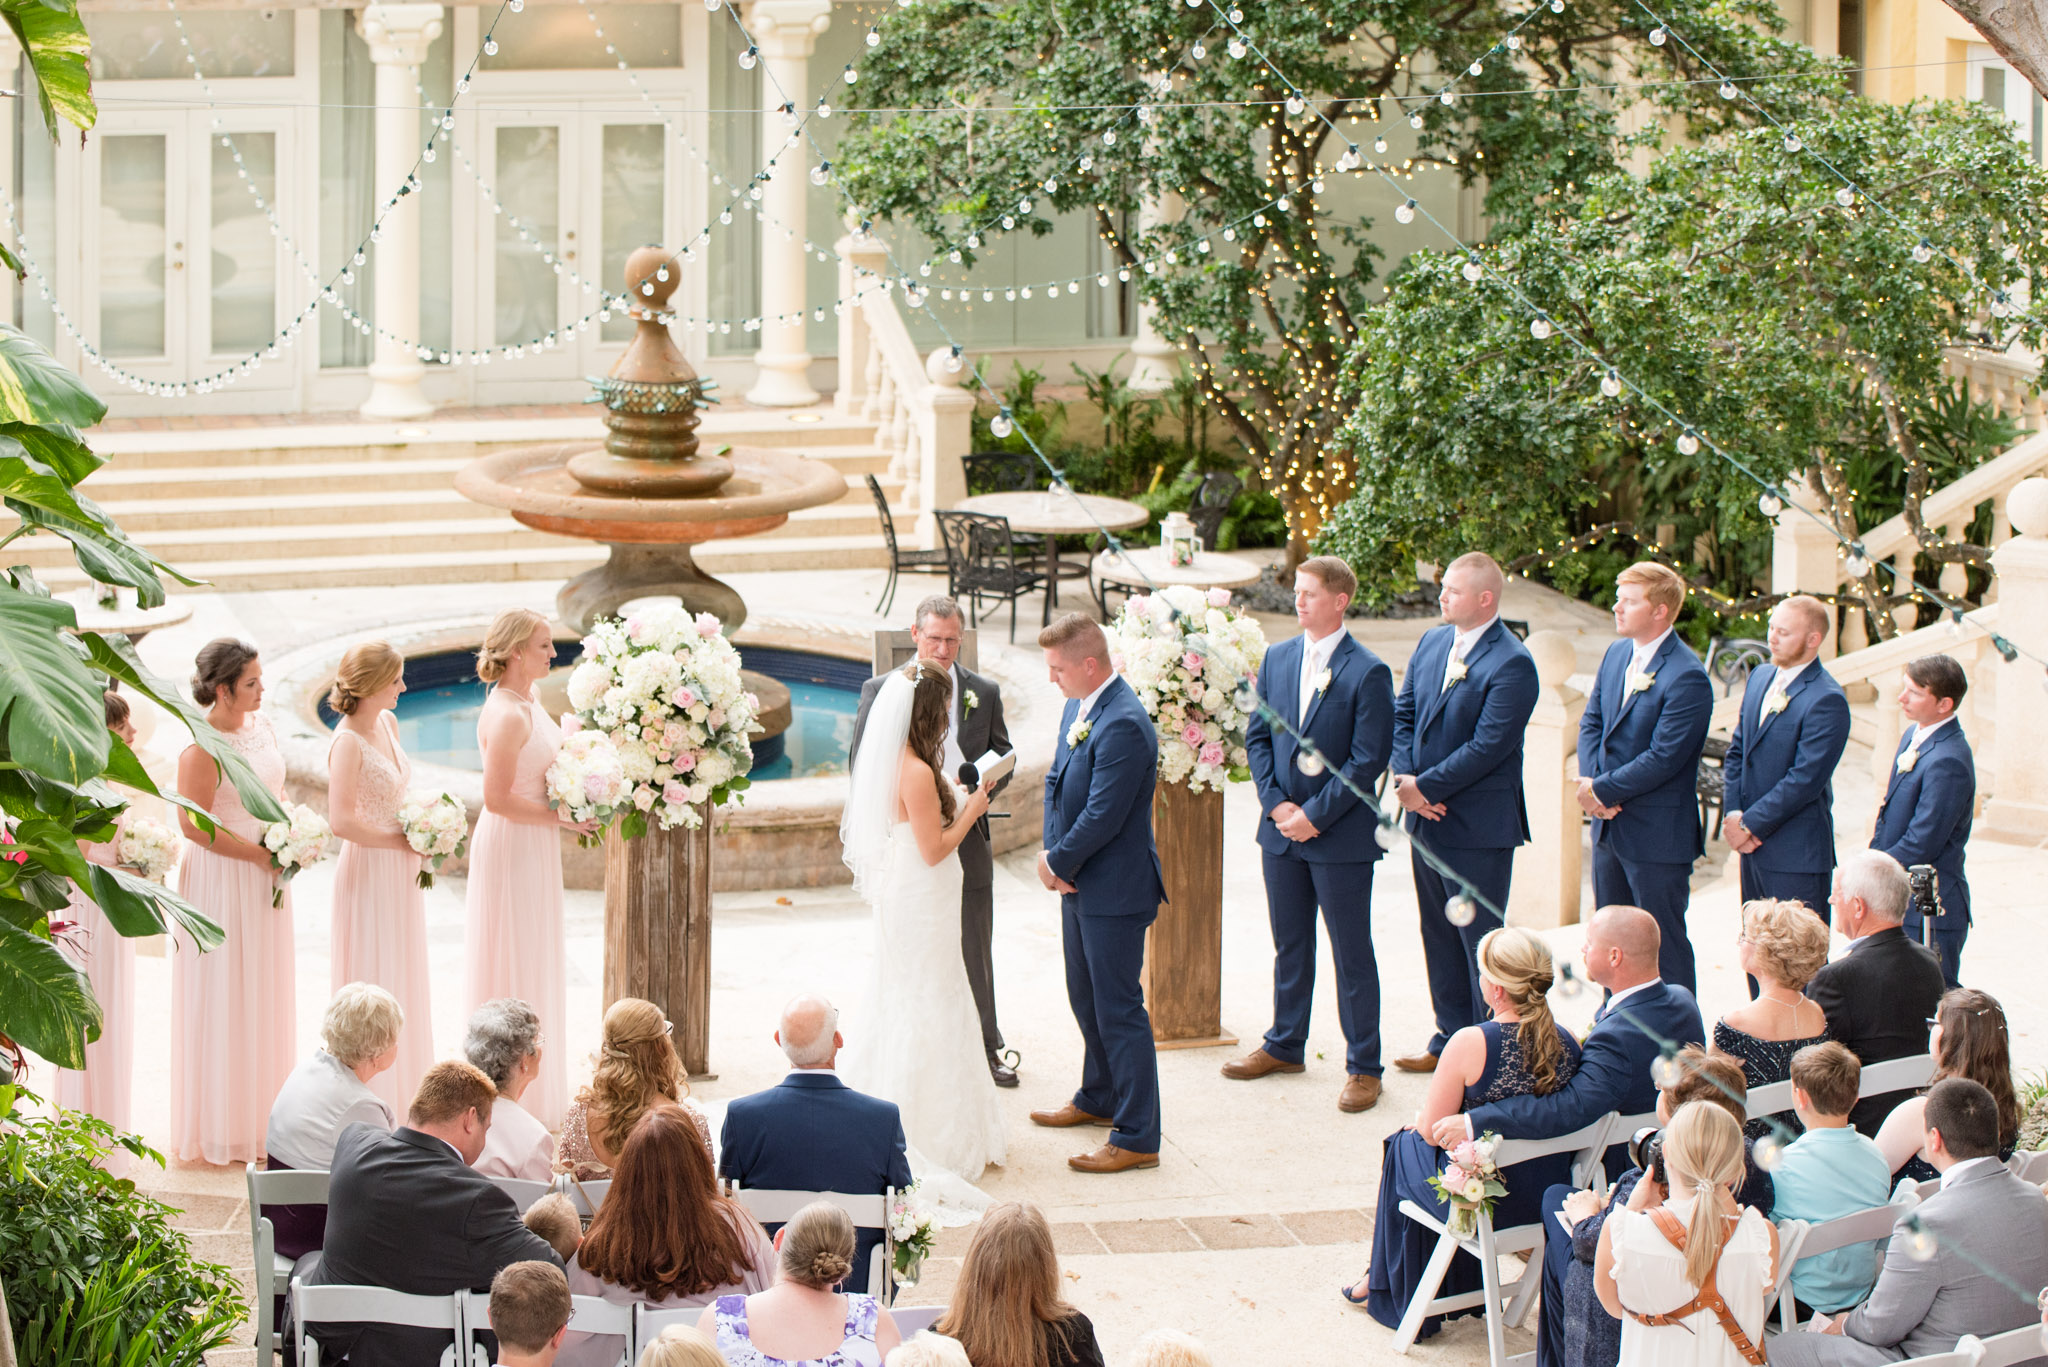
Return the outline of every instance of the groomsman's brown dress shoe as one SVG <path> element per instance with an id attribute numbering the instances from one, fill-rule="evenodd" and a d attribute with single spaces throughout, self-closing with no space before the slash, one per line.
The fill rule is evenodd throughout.
<path id="1" fill-rule="evenodd" d="M 1298 1074 L 1306 1071 L 1303 1063 L 1286 1063 L 1270 1055 L 1261 1047 L 1240 1058 L 1226 1062 L 1221 1068 L 1222 1076 L 1238 1080 L 1251 1080 L 1278 1073 Z"/>
<path id="2" fill-rule="evenodd" d="M 1159 1154 L 1138 1153 L 1112 1145 L 1106 1144 L 1091 1152 L 1072 1156 L 1068 1160 L 1069 1166 L 1078 1171 L 1096 1173 L 1114 1173 L 1132 1169 L 1155 1168 L 1159 1166 Z"/>
<path id="3" fill-rule="evenodd" d="M 1438 1057 L 1435 1053 L 1425 1050 L 1413 1055 L 1394 1059 L 1394 1065 L 1398 1070 L 1411 1073 L 1433 1073 L 1438 1065 Z"/>
<path id="4" fill-rule="evenodd" d="M 1349 1075 L 1338 1100 L 1339 1110 L 1348 1113 L 1362 1112 L 1373 1108 L 1380 1098 L 1382 1089 L 1381 1079 L 1370 1075 Z"/>
<path id="5" fill-rule="evenodd" d="M 1062 1128 L 1086 1125 L 1111 1125 L 1112 1121 L 1108 1118 L 1094 1115 L 1082 1110 L 1070 1102 L 1056 1109 L 1030 1111 L 1029 1117 L 1033 1123 L 1047 1127 Z"/>

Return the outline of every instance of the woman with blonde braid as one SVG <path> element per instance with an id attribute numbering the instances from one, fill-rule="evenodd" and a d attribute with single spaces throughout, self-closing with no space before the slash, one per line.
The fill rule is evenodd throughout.
<path id="1" fill-rule="evenodd" d="M 580 1181 L 609 1179 L 630 1134 L 647 1111 L 662 1105 L 679 1105 L 695 1127 L 708 1153 L 711 1147 L 708 1119 L 688 1096 L 687 1075 L 672 1043 L 672 1024 L 653 1003 L 637 998 L 621 998 L 608 1009 L 603 1020 L 601 1047 L 591 1084 L 581 1090 L 563 1118 L 554 1169 Z"/>
<path id="2" fill-rule="evenodd" d="M 1745 1176 L 1743 1129 L 1727 1108 L 1705 1100 L 1682 1105 L 1663 1132 L 1661 1168 L 1668 1188 L 1652 1172 L 1639 1181 L 1626 1207 L 1611 1216 L 1602 1230 L 1594 1268 L 1595 1290 L 1605 1309 L 1622 1320 L 1620 1367 L 1763 1367 L 1764 1296 L 1777 1277 L 1778 1243 L 1776 1227 L 1756 1209 L 1737 1205 L 1733 1191 Z"/>
<path id="3" fill-rule="evenodd" d="M 1454 1165 L 1457 1149 L 1448 1154 L 1428 1140 L 1439 1120 L 1470 1107 L 1519 1095 L 1547 1095 L 1565 1084 L 1578 1066 L 1579 1046 L 1552 1017 L 1547 996 L 1555 977 L 1551 953 L 1541 937 L 1518 927 L 1501 927 L 1481 938 L 1476 953 L 1482 993 L 1493 1019 L 1457 1031 L 1445 1045 L 1415 1124 L 1387 1137 L 1370 1263 L 1365 1277 L 1341 1293 L 1389 1328 L 1398 1326 L 1437 1242 L 1437 1233 L 1401 1215 L 1400 1202 L 1407 1199 L 1440 1214 L 1448 1214 L 1448 1203 L 1428 1182 Z M 1559 1155 L 1516 1165 L 1502 1174 L 1508 1193 L 1499 1199 L 1493 1216 L 1497 1225 L 1525 1224 L 1539 1219 L 1541 1195 L 1548 1185 L 1569 1181 L 1570 1155 Z M 1440 1295 L 1480 1290 L 1482 1275 L 1477 1261 L 1460 1251 L 1445 1274 Z M 1425 1319 L 1419 1338 L 1434 1335 L 1447 1315 Z"/>

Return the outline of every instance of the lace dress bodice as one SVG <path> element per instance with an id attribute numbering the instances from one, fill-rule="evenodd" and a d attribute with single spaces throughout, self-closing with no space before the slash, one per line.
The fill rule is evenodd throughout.
<path id="1" fill-rule="evenodd" d="M 360 760 L 355 797 L 356 815 L 364 824 L 380 829 L 393 829 L 399 825 L 398 811 L 405 798 L 410 778 L 410 763 L 396 742 L 395 727 L 388 727 L 380 718 L 380 730 L 384 730 L 397 755 L 396 763 L 376 745 L 346 728 L 337 729 L 334 744 L 339 745 L 345 742 L 353 746 Z"/>
<path id="2" fill-rule="evenodd" d="M 287 771 L 286 764 L 270 722 L 260 712 L 251 715 L 240 731 L 222 734 L 236 752 L 251 768 L 267 790 L 282 802 Z M 237 836 L 253 843 L 260 843 L 264 824 L 247 811 L 236 788 L 223 776 L 217 785 L 210 809 L 215 819 Z"/>
<path id="3" fill-rule="evenodd" d="M 1536 1081 L 1526 1065 L 1517 1025 L 1490 1020 L 1479 1024 L 1489 1046 L 1488 1062 L 1480 1077 L 1466 1089 L 1465 1109 L 1514 1097 L 1538 1094 Z M 1578 1059 L 1577 1043 L 1560 1031 L 1565 1050 L 1557 1070 L 1557 1086 L 1562 1087 L 1576 1070 Z"/>

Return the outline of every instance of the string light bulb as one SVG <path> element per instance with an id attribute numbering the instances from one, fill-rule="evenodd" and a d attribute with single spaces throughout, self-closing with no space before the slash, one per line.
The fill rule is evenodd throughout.
<path id="1" fill-rule="evenodd" d="M 1923 239 L 1915 243 L 1911 251 L 1912 259 L 1919 264 L 1926 264 L 1932 259 L 1933 251 L 1931 245 Z"/>
<path id="2" fill-rule="evenodd" d="M 1783 512 L 1785 506 L 1782 499 L 1774 493 L 1767 490 L 1758 497 L 1758 507 L 1761 514 L 1766 518 L 1775 519 Z"/>
<path id="3" fill-rule="evenodd" d="M 1319 755 L 1303 749 L 1297 756 L 1296 767 L 1304 775 L 1312 778 L 1322 775 L 1326 769 L 1325 763 Z"/>
<path id="4" fill-rule="evenodd" d="M 998 439 L 1006 438 L 1015 430 L 1010 408 L 1005 404 L 990 422 L 990 433 Z"/>
<path id="5" fill-rule="evenodd" d="M 1647 35 L 1648 42 L 1653 46 L 1660 47 L 1665 45 L 1667 38 L 1666 30 L 1662 26 L 1651 28 Z"/>
<path id="6" fill-rule="evenodd" d="M 1405 224 L 1412 223 L 1416 215 L 1417 201 L 1410 197 L 1395 209 L 1395 216 L 1398 222 Z"/>
<path id="7" fill-rule="evenodd" d="M 1547 339 L 1551 335 L 1552 325 L 1546 314 L 1539 314 L 1529 322 L 1529 329 L 1531 336 L 1537 340 Z"/>
<path id="8" fill-rule="evenodd" d="M 1446 902 L 1443 915 L 1449 924 L 1461 928 L 1469 926 L 1476 920 L 1477 908 L 1475 900 L 1467 893 L 1461 891 Z"/>
<path id="9" fill-rule="evenodd" d="M 737 57 L 737 63 L 742 70 L 753 70 L 757 63 L 759 55 L 757 47 L 751 44 Z"/>
<path id="10" fill-rule="evenodd" d="M 1843 208 L 1852 208 L 1855 202 L 1855 193 L 1849 186 L 1843 186 L 1835 192 L 1835 201 Z"/>
<path id="11" fill-rule="evenodd" d="M 1650 1070 L 1653 1082 L 1661 1090 L 1668 1090 L 1674 1087 L 1682 1080 L 1684 1073 L 1683 1065 L 1678 1060 L 1675 1049 L 1667 1047 L 1653 1063 Z"/>
<path id="12" fill-rule="evenodd" d="M 1737 98 L 1738 90 L 1733 81 L 1725 80 L 1720 85 L 1718 91 L 1720 98 L 1726 101 L 1732 101 Z"/>
<path id="13" fill-rule="evenodd" d="M 1697 454 L 1700 448 L 1700 441 L 1698 437 L 1689 427 L 1681 433 L 1676 441 L 1676 445 L 1681 454 L 1689 456 Z"/>

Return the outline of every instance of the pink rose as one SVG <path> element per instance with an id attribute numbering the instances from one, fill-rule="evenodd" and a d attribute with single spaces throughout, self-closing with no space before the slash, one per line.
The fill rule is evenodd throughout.
<path id="1" fill-rule="evenodd" d="M 668 721 L 663 728 L 662 745 L 666 750 L 673 752 L 681 748 L 686 738 L 686 730 L 680 722 Z"/>
<path id="2" fill-rule="evenodd" d="M 1479 1163 L 1479 1155 L 1475 1144 L 1469 1140 L 1459 1143 L 1452 1151 L 1452 1160 L 1457 1164 L 1468 1169 L 1476 1169 Z"/>
<path id="3" fill-rule="evenodd" d="M 1230 590 L 1222 588 L 1212 588 L 1208 590 L 1207 599 L 1209 606 L 1216 608 L 1227 608 L 1230 604 L 1232 596 Z"/>
<path id="4" fill-rule="evenodd" d="M 685 686 L 677 695 L 676 705 L 681 708 L 686 709 L 693 706 L 698 702 L 698 698 L 694 690 Z"/>
<path id="5" fill-rule="evenodd" d="M 1203 741 L 1203 731 L 1200 725 L 1190 721 L 1183 729 L 1180 734 L 1182 740 L 1191 747 L 1199 747 Z"/>
<path id="6" fill-rule="evenodd" d="M 684 784 L 671 780 L 663 784 L 662 793 L 663 800 L 673 806 L 680 806 L 687 805 L 688 797 Z"/>
<path id="7" fill-rule="evenodd" d="M 578 732 L 583 727 L 580 718 L 574 711 L 562 715 L 560 719 L 560 730 L 565 736 Z"/>
<path id="8" fill-rule="evenodd" d="M 630 640 L 636 643 L 640 643 L 644 640 L 645 632 L 645 623 L 637 615 L 627 618 L 624 624 L 624 630 Z"/>
<path id="9" fill-rule="evenodd" d="M 707 724 L 713 731 L 724 727 L 726 716 L 722 708 L 712 708 L 706 718 Z"/>
<path id="10" fill-rule="evenodd" d="M 744 694 L 746 703 L 749 709 L 758 712 L 761 707 L 760 699 L 756 693 L 752 692 L 748 692 Z"/>
<path id="11" fill-rule="evenodd" d="M 1125 606 L 1127 611 L 1133 616 L 1142 618 L 1147 616 L 1151 606 L 1149 597 L 1145 595 L 1135 595 L 1128 599 Z"/>
<path id="12" fill-rule="evenodd" d="M 708 613 L 699 613 L 695 619 L 696 630 L 701 638 L 709 639 L 718 636 L 722 629 L 719 619 Z"/>
<path id="13" fill-rule="evenodd" d="M 1453 1162 L 1443 1172 L 1440 1176 L 1440 1181 L 1445 1188 L 1455 1190 L 1463 1185 L 1468 1175 L 1463 1168 Z"/>
<path id="14" fill-rule="evenodd" d="M 1183 655 L 1182 662 L 1183 666 L 1189 673 L 1197 675 L 1201 673 L 1203 665 L 1203 657 L 1195 651 L 1190 650 Z"/>
<path id="15" fill-rule="evenodd" d="M 1198 758 L 1201 764 L 1209 766 L 1218 766 L 1222 764 L 1224 757 L 1223 745 L 1219 742 L 1209 742 L 1201 747 Z"/>
<path id="16" fill-rule="evenodd" d="M 595 772 L 585 775 L 583 785 L 584 794 L 589 800 L 600 803 L 607 794 L 609 785 L 609 776 Z"/>
<path id="17" fill-rule="evenodd" d="M 677 771 L 686 773 L 693 770 L 697 762 L 696 754 L 689 752 L 683 752 L 675 756 L 674 767 Z"/>

